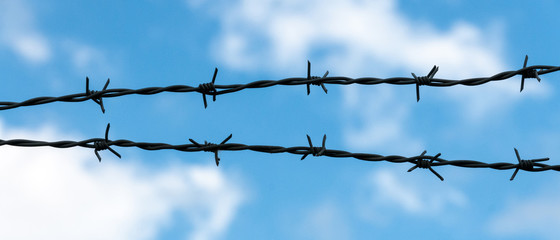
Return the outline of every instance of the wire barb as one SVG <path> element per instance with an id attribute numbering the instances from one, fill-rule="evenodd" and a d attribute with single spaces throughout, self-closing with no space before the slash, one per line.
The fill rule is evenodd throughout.
<path id="1" fill-rule="evenodd" d="M 410 168 L 407 172 L 410 172 L 418 168 L 428 169 L 442 181 L 444 181 L 444 178 L 433 169 L 431 165 L 440 155 L 441 157 L 441 153 L 439 153 L 432 157 L 427 158 L 425 155 L 427 152 L 425 149 L 416 161 L 416 165 Z"/>
<path id="2" fill-rule="evenodd" d="M 319 86 L 321 86 L 325 93 L 326 93 L 327 95 L 328 91 L 326 88 L 322 79 L 326 78 L 329 73 L 327 70 L 323 76 L 324 77 L 315 76 L 311 76 L 311 64 L 309 60 L 308 59 L 307 76 L 307 80 L 314 80 L 315 78 L 315 81 L 306 84 L 307 86 L 307 95 L 311 94 L 310 93 L 310 86 L 311 84 Z"/>
<path id="3" fill-rule="evenodd" d="M 510 181 L 513 181 L 519 170 L 522 169 L 520 170 L 530 171 L 534 169 L 534 165 L 538 165 L 541 167 L 546 166 L 543 164 L 539 164 L 538 162 L 548 161 L 550 159 L 548 158 L 542 158 L 538 159 L 526 160 L 521 159 L 521 158 L 517 149 L 515 147 L 514 149 L 518 162 L 517 166 L 513 174 L 510 179 Z"/>
<path id="4" fill-rule="evenodd" d="M 304 160 L 309 154 L 312 154 L 314 156 L 321 156 L 325 153 L 326 149 L 325 145 L 326 143 L 326 134 L 325 134 L 322 141 L 322 146 L 320 147 L 314 147 L 312 143 L 311 139 L 309 135 L 307 135 L 306 134 L 309 145 L 309 149 L 308 152 L 303 155 L 300 160 Z"/>
<path id="5" fill-rule="evenodd" d="M 104 86 L 102 91 L 98 91 L 90 90 L 89 87 L 89 79 L 86 75 L 86 93 L 85 93 L 88 98 L 91 99 L 101 107 L 102 113 L 105 113 L 105 110 L 102 97 L 103 96 L 103 92 L 106 91 L 110 81 L 109 77 L 108 79 Z"/>
<path id="6" fill-rule="evenodd" d="M 192 139 L 190 139 L 188 140 L 201 150 L 207 152 L 212 152 L 214 153 L 216 166 L 219 166 L 220 159 L 218 156 L 218 152 L 219 148 L 232 138 L 232 134 L 231 133 L 228 137 L 223 140 L 220 144 L 216 144 L 205 141 L 203 145 L 199 144 L 199 143 Z"/>
<path id="7" fill-rule="evenodd" d="M 536 69 L 525 69 L 527 68 L 528 59 L 528 55 L 526 55 L 525 58 L 523 66 L 524 67 L 522 68 L 527 70 L 522 71 L 521 75 L 522 75 L 521 83 L 520 92 L 522 92 L 524 88 L 524 83 L 526 78 L 535 78 L 540 82 L 541 80 Z"/>
<path id="8" fill-rule="evenodd" d="M 213 96 L 213 100 L 215 103 L 216 99 L 216 96 L 217 90 L 214 85 L 216 77 L 218 72 L 218 68 L 215 68 L 215 70 L 213 76 L 212 81 L 208 83 L 199 84 L 198 88 L 198 92 L 202 93 L 204 106 L 206 109 L 207 107 L 206 93 Z"/>
<path id="9" fill-rule="evenodd" d="M 110 146 L 112 141 L 108 140 L 108 134 L 110 127 L 110 123 L 108 123 L 106 129 L 105 134 L 105 138 L 102 140 L 97 140 L 93 142 L 94 150 L 94 152 L 100 162 L 101 162 L 101 158 L 98 152 L 99 151 L 105 150 L 109 150 L 118 157 L 121 158 L 121 155 L 113 149 Z"/>
<path id="10" fill-rule="evenodd" d="M 429 85 L 431 82 L 433 78 L 439 69 L 440 68 L 434 65 L 432 69 L 430 71 L 427 76 L 424 76 L 418 77 L 413 73 L 411 73 L 416 82 L 416 91 L 417 101 L 418 103 L 420 99 L 419 86 L 424 85 Z"/>

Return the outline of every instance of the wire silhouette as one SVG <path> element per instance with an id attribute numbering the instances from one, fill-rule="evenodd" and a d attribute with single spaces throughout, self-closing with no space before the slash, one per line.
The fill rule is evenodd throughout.
<path id="1" fill-rule="evenodd" d="M 86 92 L 56 97 L 39 97 L 26 100 L 22 102 L 0 102 L 0 110 L 4 110 L 27 106 L 38 105 L 56 102 L 83 102 L 91 99 L 101 107 L 102 112 L 106 112 L 103 103 L 103 98 L 108 98 L 117 97 L 134 94 L 145 95 L 151 95 L 166 92 L 184 93 L 193 92 L 202 93 L 204 106 L 207 107 L 206 95 L 211 95 L 216 102 L 216 96 L 241 91 L 246 89 L 265 88 L 280 85 L 286 86 L 299 85 L 306 85 L 308 96 L 310 93 L 310 85 L 314 85 L 321 86 L 325 93 L 327 93 L 326 84 L 345 85 L 355 84 L 366 85 L 388 84 L 403 85 L 408 85 L 412 84 L 416 85 L 416 97 L 418 102 L 420 99 L 419 86 L 423 85 L 437 87 L 448 87 L 456 85 L 461 85 L 472 86 L 481 85 L 489 82 L 505 80 L 513 77 L 517 75 L 521 75 L 521 83 L 520 92 L 524 89 L 525 79 L 532 78 L 536 78 L 540 83 L 541 79 L 540 76 L 560 70 L 560 66 L 553 66 L 541 65 L 527 66 L 528 56 L 526 56 L 524 61 L 523 68 L 517 70 L 501 72 L 489 77 L 471 78 L 459 80 L 444 79 L 434 78 L 439 67 L 434 66 L 428 75 L 419 77 L 412 73 L 412 78 L 401 77 L 383 78 L 366 77 L 358 78 L 353 78 L 340 76 L 332 77 L 328 77 L 328 71 L 321 77 L 311 75 L 311 65 L 308 60 L 307 76 L 303 78 L 287 78 L 279 80 L 264 80 L 256 81 L 245 84 L 215 85 L 218 69 L 216 68 L 211 82 L 200 84 L 196 87 L 181 85 L 176 85 L 164 87 L 151 87 L 133 90 L 134 89 L 106 89 L 109 83 L 108 79 L 102 91 L 89 91 L 89 78 L 86 77 Z"/>
<path id="2" fill-rule="evenodd" d="M 452 166 L 468 168 L 488 168 L 498 170 L 503 170 L 516 169 L 510 179 L 513 180 L 516 176 L 519 170 L 534 172 L 538 172 L 550 170 L 560 171 L 560 165 L 549 165 L 541 163 L 550 159 L 544 158 L 525 160 L 521 159 L 518 150 L 514 148 L 518 163 L 508 163 L 504 162 L 488 163 L 471 160 L 446 160 L 440 157 L 442 153 L 439 153 L 434 156 L 425 155 L 426 151 L 417 156 L 407 157 L 396 155 L 383 156 L 378 154 L 358 153 L 353 153 L 341 150 L 327 149 L 325 145 L 326 141 L 326 135 L 324 135 L 321 147 L 314 147 L 311 141 L 311 137 L 307 136 L 309 146 L 301 146 L 289 147 L 262 145 L 248 145 L 237 143 L 226 143 L 232 138 L 231 134 L 219 144 L 215 144 L 205 141 L 203 145 L 189 138 L 190 144 L 183 144 L 175 145 L 163 143 L 136 142 L 124 139 L 114 140 L 108 139 L 108 133 L 110 125 L 108 124 L 106 129 L 104 138 L 95 138 L 79 141 L 58 141 L 52 142 L 23 139 L 0 140 L 0 147 L 4 145 L 22 147 L 40 147 L 69 148 L 75 147 L 92 148 L 101 163 L 101 158 L 98 151 L 109 150 L 118 157 L 122 156 L 110 147 L 112 146 L 123 147 L 134 147 L 149 151 L 164 150 L 175 150 L 185 152 L 213 152 L 216 164 L 218 167 L 220 160 L 218 156 L 218 151 L 242 151 L 246 150 L 267 153 L 288 153 L 298 155 L 302 155 L 301 160 L 305 159 L 309 155 L 318 157 L 323 156 L 335 158 L 353 158 L 359 160 L 374 162 L 407 163 L 411 163 L 415 165 L 408 170 L 409 173 L 417 168 L 428 169 L 443 182 L 444 178 L 432 168 L 434 167 L 451 165 Z"/>

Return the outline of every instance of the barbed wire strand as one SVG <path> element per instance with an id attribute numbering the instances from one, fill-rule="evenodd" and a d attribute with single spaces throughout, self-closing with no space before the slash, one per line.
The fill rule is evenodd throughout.
<path id="1" fill-rule="evenodd" d="M 262 145 L 248 145 L 237 143 L 226 143 L 232 138 L 231 134 L 219 144 L 210 143 L 205 141 L 203 145 L 189 138 L 190 144 L 173 145 L 165 143 L 136 142 L 124 139 L 116 140 L 108 140 L 108 133 L 110 125 L 108 124 L 106 129 L 104 138 L 95 138 L 79 141 L 56 141 L 52 142 L 23 139 L 0 140 L 0 146 L 33 147 L 41 147 L 70 148 L 75 147 L 92 148 L 101 163 L 101 158 L 98 152 L 104 150 L 109 150 L 121 159 L 121 155 L 111 148 L 111 146 L 124 147 L 134 147 L 149 151 L 164 150 L 175 150 L 185 152 L 213 152 L 217 167 L 221 161 L 218 155 L 218 151 L 240 151 L 247 150 L 256 152 L 271 153 L 288 153 L 298 155 L 302 155 L 301 160 L 303 160 L 309 155 L 318 157 L 323 156 L 335 158 L 352 158 L 365 161 L 376 162 L 386 161 L 392 163 L 411 163 L 415 165 L 408 170 L 409 173 L 417 168 L 428 169 L 443 182 L 444 178 L 432 168 L 446 165 L 468 168 L 488 168 L 498 170 L 503 170 L 516 169 L 509 180 L 511 181 L 515 178 L 519 170 L 534 172 L 538 172 L 550 170 L 560 171 L 560 165 L 549 165 L 541 163 L 550 159 L 544 158 L 525 160 L 520 157 L 518 150 L 514 148 L 518 163 L 508 163 L 504 162 L 488 163 L 472 160 L 446 160 L 440 157 L 442 153 L 439 153 L 434 156 L 425 155 L 426 151 L 417 156 L 407 157 L 396 155 L 383 156 L 378 154 L 358 153 L 353 153 L 341 150 L 327 149 L 325 145 L 326 141 L 326 135 L 324 135 L 321 147 L 314 147 L 311 141 L 311 137 L 307 136 L 309 146 L 301 146 L 289 147 Z"/>
<path id="2" fill-rule="evenodd" d="M 102 91 L 89 91 L 89 78 L 86 76 L 86 92 L 56 97 L 40 97 L 34 98 L 20 102 L 0 102 L 0 110 L 4 110 L 27 106 L 38 105 L 56 102 L 83 102 L 91 99 L 100 106 L 103 113 L 106 112 L 103 103 L 103 98 L 108 98 L 117 97 L 134 94 L 143 95 L 151 95 L 165 92 L 184 93 L 193 92 L 202 93 L 204 106 L 207 107 L 206 95 L 211 95 L 216 102 L 216 96 L 241 91 L 245 89 L 265 88 L 280 85 L 292 86 L 293 85 L 306 85 L 308 96 L 310 93 L 310 85 L 314 85 L 321 86 L 325 93 L 327 92 L 326 84 L 351 85 L 349 84 L 372 85 L 383 84 L 406 85 L 412 84 L 416 85 L 416 91 L 417 101 L 420 100 L 419 86 L 423 85 L 437 87 L 448 87 L 456 85 L 474 86 L 484 84 L 493 81 L 499 81 L 509 79 L 517 75 L 521 75 L 521 84 L 520 91 L 524 90 L 525 79 L 530 78 L 536 78 L 540 83 L 541 79 L 539 76 L 554 72 L 560 71 L 560 66 L 536 65 L 527 67 L 528 57 L 527 55 L 522 68 L 517 70 L 501 72 L 489 77 L 472 78 L 457 80 L 434 78 L 435 74 L 438 70 L 438 66 L 434 66 L 427 76 L 418 77 L 412 72 L 412 78 L 401 77 L 383 78 L 366 77 L 358 78 L 353 78 L 340 76 L 328 77 L 328 70 L 322 77 L 316 76 L 311 76 L 311 64 L 308 60 L 307 76 L 304 78 L 287 78 L 279 80 L 261 80 L 243 84 L 215 85 L 218 69 L 216 68 L 211 82 L 199 84 L 197 87 L 182 85 L 176 85 L 164 87 L 151 87 L 133 90 L 134 89 L 106 89 L 109 83 L 108 79 Z"/>

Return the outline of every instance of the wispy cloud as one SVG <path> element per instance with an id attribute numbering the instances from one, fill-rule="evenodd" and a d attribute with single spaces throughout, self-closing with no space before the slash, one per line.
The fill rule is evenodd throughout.
<path id="1" fill-rule="evenodd" d="M 85 77 L 85 75 L 90 76 L 90 78 L 95 78 L 95 75 L 102 75 L 101 81 L 107 80 L 104 77 L 111 76 L 114 78 L 120 74 L 123 65 L 119 62 L 120 58 L 115 54 L 107 51 L 101 47 L 91 43 L 87 43 L 79 39 L 67 38 L 67 39 L 59 41 L 57 43 L 56 49 L 64 59 L 60 61 L 68 61 L 68 63 L 74 71 Z"/>
<path id="2" fill-rule="evenodd" d="M 259 69 L 284 74 L 302 74 L 298 72 L 308 58 L 316 65 L 327 66 L 333 75 L 370 76 L 382 77 L 399 73 L 425 75 L 433 65 L 438 65 L 440 70 L 435 77 L 446 77 L 458 79 L 476 76 L 488 76 L 507 69 L 502 58 L 503 32 L 504 25 L 497 21 L 484 27 L 479 27 L 464 21 L 457 20 L 451 23 L 447 29 L 442 29 L 427 21 L 412 19 L 398 9 L 396 0 L 357 1 L 344 1 L 340 0 L 318 1 L 241 0 L 227 3 L 221 8 L 208 6 L 220 22 L 220 30 L 213 41 L 213 52 L 217 59 L 228 67 L 249 71 Z M 353 110 L 344 113 L 351 119 L 359 119 L 355 123 L 345 126 L 347 142 L 359 148 L 368 147 L 398 146 L 416 151 L 423 145 L 423 140 L 410 134 L 405 127 L 411 124 L 410 117 L 414 101 L 414 91 L 407 92 L 408 98 L 400 97 L 401 91 L 383 87 L 383 92 L 345 86 L 344 95 L 349 101 L 342 107 Z M 458 106 L 463 121 L 476 124 L 496 114 L 505 113 L 520 99 L 517 82 L 503 82 L 475 88 L 457 86 L 429 98 Z M 382 114 L 360 114 L 364 112 L 372 112 L 371 107 L 388 110 Z M 531 90 L 523 93 L 524 96 L 535 96 L 544 92 Z"/>
<path id="3" fill-rule="evenodd" d="M 560 207 L 558 203 L 560 200 L 560 195 L 554 193 L 559 189 L 555 186 L 548 186 L 546 193 L 537 194 L 510 202 L 496 215 L 491 218 L 488 225 L 488 230 L 496 236 L 509 237 L 519 236 L 524 237 L 538 237 L 544 239 L 558 239 L 558 233 L 557 228 L 560 224 Z"/>
<path id="4" fill-rule="evenodd" d="M 311 208 L 311 209 L 307 212 L 299 226 L 301 226 L 300 233 L 304 239 L 308 238 L 315 239 L 321 239 L 325 240 L 332 239 L 351 239 L 351 229 L 341 209 L 333 202 L 326 200 Z"/>
<path id="5" fill-rule="evenodd" d="M 448 185 L 435 184 L 432 182 L 440 180 L 430 175 L 429 178 L 422 178 L 413 182 L 404 182 L 400 176 L 388 169 L 373 171 L 367 178 L 367 186 L 370 187 L 368 196 L 370 196 L 362 208 L 366 212 L 371 213 L 370 216 L 383 216 L 387 219 L 398 214 L 406 214 L 419 216 L 432 217 L 436 218 L 447 212 L 450 208 L 462 208 L 467 206 L 469 201 L 463 192 Z M 389 208 L 392 214 L 387 214 Z M 370 219 L 376 221 L 380 219 Z"/>
<path id="6" fill-rule="evenodd" d="M 51 58 L 51 47 L 49 42 L 45 36 L 37 29 L 32 11 L 29 8 L 24 1 L 2 1 L 0 4 L 0 45 L 8 49 L 21 57 L 25 60 L 32 63 L 43 63 L 47 61 Z"/>
<path id="7" fill-rule="evenodd" d="M 378 153 L 393 154 L 397 152 L 400 154 L 409 154 L 421 152 L 423 145 L 421 140 L 410 135 L 405 128 L 408 119 L 410 114 L 410 103 L 399 100 L 396 92 L 390 88 L 382 87 L 374 89 L 370 89 L 368 94 L 364 93 L 360 95 L 360 89 L 355 86 L 349 86 L 344 89 L 345 95 L 345 108 L 342 110 L 345 112 L 344 139 L 350 148 L 361 150 L 377 149 Z"/>
<path id="8" fill-rule="evenodd" d="M 71 62 L 76 69 L 80 71 L 95 71 L 91 68 L 104 69 L 110 68 L 106 64 L 107 60 L 105 56 L 106 54 L 100 50 L 92 46 L 81 43 L 74 41 L 69 40 L 62 42 L 62 47 L 67 51 L 70 56 Z"/>
<path id="9" fill-rule="evenodd" d="M 24 1 L 2 1 L 0 4 L 0 50 L 4 48 L 12 52 L 27 62 L 33 64 L 42 63 L 46 63 L 53 59 L 62 63 L 68 62 L 73 69 L 82 74 L 85 72 L 89 73 L 96 72 L 115 72 L 114 59 L 108 58 L 106 53 L 102 49 L 75 39 L 75 36 L 60 37 L 50 36 L 44 33 L 38 25 L 32 8 Z"/>
<path id="10" fill-rule="evenodd" d="M 457 22 L 447 31 L 440 31 L 429 23 L 409 19 L 396 8 L 397 1 L 391 0 L 363 1 L 343 1 L 339 0 L 317 1 L 240 0 L 221 13 L 222 31 L 216 39 L 216 53 L 220 60 L 233 67 L 247 68 L 271 67 L 284 71 L 293 67 L 318 52 L 324 52 L 318 57 L 320 62 L 330 62 L 334 68 L 349 72 L 363 71 L 372 68 L 377 72 L 387 73 L 384 69 L 395 70 L 403 69 L 417 71 L 428 71 L 430 66 L 436 63 L 459 77 L 477 74 L 487 74 L 500 69 L 503 65 L 499 57 L 500 47 L 499 35 L 490 34 L 494 28 L 484 32 L 474 26 L 465 22 Z"/>
<path id="11" fill-rule="evenodd" d="M 83 149 L 67 149 L 63 150 L 44 148 L 27 149 L 3 146 L 0 150 L 3 159 L 0 163 L 0 188 L 3 194 L 0 200 L 0 237 L 7 239 L 35 239 L 39 238 L 68 239 L 152 239 L 178 214 L 184 217 L 192 230 L 183 234 L 190 239 L 215 239 L 225 232 L 236 215 L 237 210 L 244 201 L 244 192 L 236 179 L 212 166 L 204 166 L 177 164 L 153 170 L 146 166 L 135 162 L 113 162 L 108 159 L 99 164 L 92 153 Z M 43 139 L 47 140 L 76 139 L 76 137 L 64 136 L 53 127 L 46 127 L 39 129 L 19 129 L 0 125 L 0 134 L 3 139 L 20 138 Z"/>

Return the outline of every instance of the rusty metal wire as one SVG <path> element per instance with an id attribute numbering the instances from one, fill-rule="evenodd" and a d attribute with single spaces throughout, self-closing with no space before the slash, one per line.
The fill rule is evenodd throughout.
<path id="1" fill-rule="evenodd" d="M 392 163 L 410 163 L 414 165 L 407 171 L 410 172 L 417 168 L 428 169 L 443 182 L 444 178 L 432 168 L 434 167 L 451 165 L 452 166 L 468 168 L 487 168 L 499 170 L 503 170 L 516 169 L 510 179 L 513 180 L 517 174 L 519 170 L 534 172 L 538 172 L 550 170 L 560 171 L 560 165 L 549 165 L 541 163 L 550 159 L 544 158 L 525 160 L 520 157 L 518 150 L 514 148 L 518 163 L 508 163 L 504 162 L 488 163 L 471 160 L 447 160 L 440 158 L 441 152 L 433 156 L 425 155 L 426 151 L 417 156 L 407 157 L 396 155 L 383 156 L 383 155 L 363 153 L 353 153 L 341 150 L 327 149 L 325 145 L 326 141 L 326 134 L 323 138 L 321 147 L 317 147 L 312 144 L 311 138 L 307 136 L 309 146 L 284 147 L 280 146 L 256 145 L 248 145 L 237 143 L 226 143 L 233 137 L 230 135 L 219 144 L 210 143 L 205 141 L 204 144 L 200 144 L 192 139 L 188 139 L 192 144 L 186 144 L 174 145 L 162 143 L 136 142 L 122 139 L 118 140 L 108 140 L 108 133 L 110 125 L 108 124 L 106 129 L 104 138 L 95 138 L 79 141 L 59 141 L 51 142 L 22 139 L 0 140 L 0 146 L 7 145 L 21 147 L 41 147 L 68 148 L 77 147 L 92 148 L 101 163 L 101 158 L 98 151 L 109 150 L 118 157 L 122 157 L 110 146 L 125 147 L 134 147 L 150 151 L 161 150 L 174 150 L 186 152 L 213 152 L 217 167 L 221 161 L 218 155 L 218 151 L 241 151 L 246 150 L 267 153 L 288 153 L 298 155 L 302 155 L 301 160 L 303 160 L 309 155 L 318 157 L 323 156 L 337 158 L 352 158 L 365 161 L 376 162 L 386 161 Z"/>
<path id="2" fill-rule="evenodd" d="M 211 82 L 199 84 L 197 87 L 182 85 L 176 85 L 165 87 L 151 87 L 134 90 L 132 89 L 106 89 L 109 83 L 108 79 L 102 91 L 93 91 L 89 90 L 89 78 L 86 77 L 86 92 L 56 97 L 40 97 L 34 98 L 21 102 L 0 102 L 0 110 L 4 110 L 27 106 L 38 105 L 56 102 L 83 102 L 91 99 L 99 105 L 104 113 L 103 98 L 108 98 L 117 97 L 134 94 L 145 95 L 151 95 L 166 92 L 172 92 L 181 93 L 194 92 L 201 93 L 203 98 L 204 107 L 207 107 L 206 95 L 211 95 L 216 102 L 216 96 L 240 91 L 245 89 L 264 88 L 271 87 L 277 85 L 307 85 L 307 94 L 310 94 L 310 85 L 314 85 L 321 86 L 325 93 L 327 93 L 326 84 L 350 85 L 350 84 L 371 85 L 383 84 L 408 85 L 412 84 L 416 85 L 416 97 L 418 102 L 420 99 L 419 87 L 423 85 L 437 87 L 448 87 L 456 85 L 461 85 L 472 86 L 484 84 L 493 81 L 499 81 L 509 79 L 517 75 L 521 75 L 521 83 L 520 92 L 524 87 L 525 79 L 530 78 L 535 78 L 540 82 L 540 76 L 553 72 L 560 71 L 560 66 L 553 66 L 541 65 L 527 66 L 528 56 L 526 56 L 524 61 L 523 68 L 517 70 L 501 72 L 489 77 L 471 78 L 459 80 L 455 80 L 434 78 L 438 70 L 438 66 L 434 66 L 428 75 L 419 77 L 412 73 L 412 78 L 401 77 L 385 78 L 376 78 L 370 77 L 354 78 L 338 76 L 339 77 L 327 77 L 328 71 L 321 77 L 311 75 L 311 65 L 308 60 L 307 76 L 304 78 L 289 78 L 278 80 L 264 80 L 256 81 L 245 84 L 215 85 L 218 69 L 216 68 Z"/>

